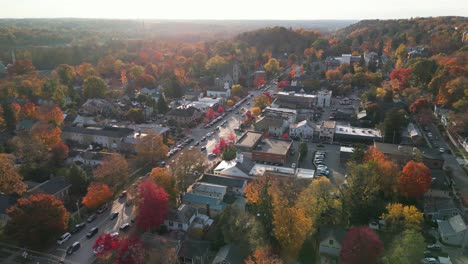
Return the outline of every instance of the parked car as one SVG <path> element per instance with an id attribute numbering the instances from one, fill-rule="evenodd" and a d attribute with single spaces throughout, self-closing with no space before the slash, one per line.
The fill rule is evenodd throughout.
<path id="1" fill-rule="evenodd" d="M 95 227 L 91 229 L 90 229 L 86 235 L 87 238 L 91 238 L 92 237 L 96 234 L 98 233 L 98 229 L 99 228 Z"/>
<path id="2" fill-rule="evenodd" d="M 445 153 L 445 149 L 441 147 L 442 148 L 439 148 L 440 153 Z"/>
<path id="3" fill-rule="evenodd" d="M 437 263 L 437 262 L 436 258 L 432 258 L 430 257 L 428 258 L 424 258 L 422 261 L 423 264 L 431 264 L 435 263 L 433 264 Z"/>
<path id="4" fill-rule="evenodd" d="M 440 250 L 441 248 L 441 246 L 437 244 L 430 244 L 432 245 L 427 245 L 426 248 L 432 250 Z"/>
<path id="5" fill-rule="evenodd" d="M 90 215 L 87 219 L 87 222 L 90 223 L 94 221 L 97 217 L 97 215 L 95 214 Z"/>
<path id="6" fill-rule="evenodd" d="M 108 205 L 106 204 L 102 205 L 97 211 L 98 214 L 100 214 L 107 210 L 108 209 Z"/>
<path id="7" fill-rule="evenodd" d="M 165 161 L 161 161 L 160 163 L 160 167 L 165 167 L 166 166 L 166 162 Z"/>
<path id="8" fill-rule="evenodd" d="M 114 238 L 119 236 L 119 233 L 118 232 L 114 232 L 110 234 L 110 237 Z"/>
<path id="9" fill-rule="evenodd" d="M 66 253 L 68 255 L 70 255 L 77 251 L 81 247 L 80 242 L 75 242 L 67 248 Z"/>
<path id="10" fill-rule="evenodd" d="M 130 224 L 129 223 L 126 223 L 122 224 L 119 228 L 120 230 L 125 231 L 129 229 L 130 228 Z"/>
<path id="11" fill-rule="evenodd" d="M 119 214 L 119 212 L 113 212 L 110 217 L 110 220 L 112 220 L 116 218 Z"/>
<path id="12" fill-rule="evenodd" d="M 201 152 L 202 151 L 205 151 L 206 150 L 206 146 L 204 146 L 200 147 Z"/>
<path id="13" fill-rule="evenodd" d="M 195 146 L 199 146 L 200 142 L 198 141 L 196 141 L 194 145 Z"/>
<path id="14" fill-rule="evenodd" d="M 215 158 L 217 155 L 214 153 L 209 153 L 208 156 L 210 158 Z"/>
<path id="15" fill-rule="evenodd" d="M 67 232 L 68 233 L 63 234 L 57 241 L 57 244 L 60 245 L 61 245 L 67 241 L 71 238 L 71 234 Z"/>
<path id="16" fill-rule="evenodd" d="M 201 138 L 201 141 L 205 141 L 206 139 L 205 135 L 204 137 Z"/>
<path id="17" fill-rule="evenodd" d="M 81 222 L 83 223 L 76 224 L 70 232 L 72 234 L 78 233 L 80 231 L 86 226 L 86 223 L 85 222 Z"/>
<path id="18" fill-rule="evenodd" d="M 127 191 L 125 190 L 123 191 L 122 192 L 119 197 L 119 198 L 123 198 L 127 196 Z"/>

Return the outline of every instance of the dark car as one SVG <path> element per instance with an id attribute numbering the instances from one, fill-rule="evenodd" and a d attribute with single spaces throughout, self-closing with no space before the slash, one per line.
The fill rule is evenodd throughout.
<path id="1" fill-rule="evenodd" d="M 77 251 L 81 246 L 79 242 L 75 242 L 67 248 L 66 254 L 69 255 L 70 255 Z"/>
<path id="2" fill-rule="evenodd" d="M 201 138 L 201 141 L 205 141 L 206 139 L 205 135 L 204 137 Z"/>
<path id="3" fill-rule="evenodd" d="M 130 228 L 130 224 L 129 223 L 126 223 L 122 224 L 119 228 L 120 230 L 125 231 L 129 229 Z"/>
<path id="4" fill-rule="evenodd" d="M 194 145 L 197 146 L 201 143 L 198 141 L 197 142 L 196 141 Z"/>
<path id="5" fill-rule="evenodd" d="M 87 222 L 90 223 L 94 221 L 97 217 L 97 215 L 95 214 L 90 215 L 87 219 Z"/>
<path id="6" fill-rule="evenodd" d="M 205 151 L 206 150 L 206 146 L 202 146 L 200 149 L 201 151 Z"/>
<path id="7" fill-rule="evenodd" d="M 86 223 L 85 222 L 81 222 L 83 223 L 76 224 L 70 232 L 72 234 L 78 233 L 80 231 L 86 226 Z"/>
<path id="8" fill-rule="evenodd" d="M 91 238 L 92 237 L 96 234 L 98 233 L 98 229 L 99 228 L 95 227 L 91 229 L 90 229 L 86 235 L 87 238 Z"/>
<path id="9" fill-rule="evenodd" d="M 113 212 L 110 217 L 110 220 L 112 220 L 116 218 L 119 214 L 119 212 Z"/>
<path id="10" fill-rule="evenodd" d="M 100 214 L 107 210 L 108 209 L 108 205 L 106 204 L 102 205 L 97 211 L 98 214 Z M 122 197 L 122 194 L 121 195 Z"/>
<path id="11" fill-rule="evenodd" d="M 119 197 L 119 198 L 123 198 L 127 196 L 127 191 L 125 190 L 123 191 L 122 192 Z"/>

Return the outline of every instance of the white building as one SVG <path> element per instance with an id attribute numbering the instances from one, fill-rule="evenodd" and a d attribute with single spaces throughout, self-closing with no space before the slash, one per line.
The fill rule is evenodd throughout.
<path id="1" fill-rule="evenodd" d="M 210 97 L 216 97 L 229 98 L 231 95 L 231 91 L 230 84 L 227 80 L 224 84 L 224 87 L 220 88 L 216 87 L 211 88 L 207 90 L 207 96 Z"/>
<path id="2" fill-rule="evenodd" d="M 317 105 L 319 107 L 329 107 L 331 103 L 332 93 L 332 91 L 327 91 L 328 90 L 324 91 L 320 91 L 318 92 Z"/>
<path id="3" fill-rule="evenodd" d="M 307 120 L 305 120 L 295 124 L 291 124 L 289 128 L 289 135 L 293 137 L 311 138 L 313 137 L 314 129 L 314 124 Z"/>

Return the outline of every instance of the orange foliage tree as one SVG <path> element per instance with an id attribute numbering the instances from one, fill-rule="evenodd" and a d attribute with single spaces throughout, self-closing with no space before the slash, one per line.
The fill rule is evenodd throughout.
<path id="1" fill-rule="evenodd" d="M 7 214 L 11 219 L 8 223 L 5 229 L 6 236 L 10 237 L 24 245 L 35 248 L 42 248 L 64 232 L 68 226 L 69 214 L 62 202 L 51 195 L 45 194 L 33 194 L 25 198 L 20 198 L 15 205 L 11 207 L 7 210 Z"/>
<path id="2" fill-rule="evenodd" d="M 406 196 L 416 198 L 420 197 L 429 190 L 432 180 L 431 173 L 428 167 L 421 162 L 409 161 L 404 167 L 400 176 L 398 179 L 398 186 L 401 193 Z"/>
<path id="3" fill-rule="evenodd" d="M 261 247 L 263 248 L 258 248 L 254 251 L 252 255 L 248 257 L 245 261 L 245 264 L 282 264 L 283 262 L 277 255 L 273 253 L 272 249 L 269 247 Z"/>
<path id="4" fill-rule="evenodd" d="M 31 102 L 29 102 L 24 105 L 23 104 L 22 111 L 22 115 L 23 119 L 30 119 L 35 120 L 37 117 L 37 108 L 35 104 Z"/>
<path id="5" fill-rule="evenodd" d="M 397 181 L 399 174 L 399 170 L 398 165 L 387 157 L 374 146 L 371 146 L 367 151 L 364 158 L 365 162 L 374 162 L 376 165 L 376 170 L 378 175 L 380 176 L 378 181 L 379 183 L 380 189 L 384 194 L 389 195 L 396 193 L 397 189 Z"/>
<path id="6" fill-rule="evenodd" d="M 54 125 L 40 122 L 36 124 L 32 127 L 31 134 L 32 137 L 45 146 L 50 147 L 51 147 L 57 144 L 61 141 L 60 134 L 61 136 L 61 129 L 57 127 Z"/>
<path id="7" fill-rule="evenodd" d="M 63 124 L 64 116 L 63 118 L 63 113 L 62 111 L 58 106 L 45 104 L 46 105 L 42 105 L 39 109 L 39 113 L 38 117 L 42 122 L 54 124 L 56 126 L 60 126 Z"/>
<path id="8" fill-rule="evenodd" d="M 16 193 L 21 194 L 26 191 L 26 185 L 22 181 L 22 177 L 18 172 L 14 165 L 14 156 L 6 154 L 0 154 L 0 192 L 7 194 L 11 194 Z"/>
<path id="9" fill-rule="evenodd" d="M 168 194 L 170 198 L 170 200 L 174 201 L 176 197 L 175 179 L 170 175 L 168 171 L 164 168 L 163 168 L 156 167 L 152 169 L 150 176 L 153 182 L 157 185 L 163 188 Z"/>
<path id="10" fill-rule="evenodd" d="M 128 164 L 125 158 L 118 154 L 113 154 L 111 155 L 107 155 L 103 160 L 101 164 L 93 171 L 93 175 L 94 175 L 96 179 L 103 182 L 109 186 L 109 187 L 113 188 L 125 181 L 128 174 Z"/>
<path id="11" fill-rule="evenodd" d="M 92 209 L 96 208 L 105 202 L 112 197 L 113 193 L 112 191 L 106 184 L 98 182 L 91 182 L 91 184 L 89 185 L 87 193 L 85 197 L 83 197 L 82 202 L 88 209 Z"/>

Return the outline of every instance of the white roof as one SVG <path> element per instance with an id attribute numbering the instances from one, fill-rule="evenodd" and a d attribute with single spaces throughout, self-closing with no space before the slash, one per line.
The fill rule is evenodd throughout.
<path id="1" fill-rule="evenodd" d="M 306 94 L 290 92 L 278 92 L 277 95 L 293 96 L 300 97 L 316 98 L 317 96 L 318 95 Z"/>
<path id="2" fill-rule="evenodd" d="M 382 137 L 382 136 L 379 130 L 375 129 L 367 128 L 354 127 L 350 126 L 340 125 L 337 124 L 335 130 L 335 134 L 351 135 L 365 137 L 369 137 L 373 138 L 378 137 Z"/>
<path id="3" fill-rule="evenodd" d="M 291 168 L 287 168 L 279 166 L 268 165 L 264 164 L 255 164 L 254 166 L 249 173 L 249 175 L 263 175 L 264 173 L 268 171 L 277 173 L 288 174 L 292 176 L 295 174 L 295 170 Z"/>
<path id="4" fill-rule="evenodd" d="M 288 113 L 297 114 L 297 110 L 285 108 L 278 108 L 268 107 L 263 111 L 283 112 Z"/>
<path id="5" fill-rule="evenodd" d="M 354 148 L 353 147 L 349 147 L 341 146 L 340 148 L 340 152 L 347 152 L 352 153 L 354 152 Z"/>
<path id="6" fill-rule="evenodd" d="M 313 179 L 315 176 L 315 170 L 299 168 L 296 171 L 296 177 L 302 179 Z"/>

